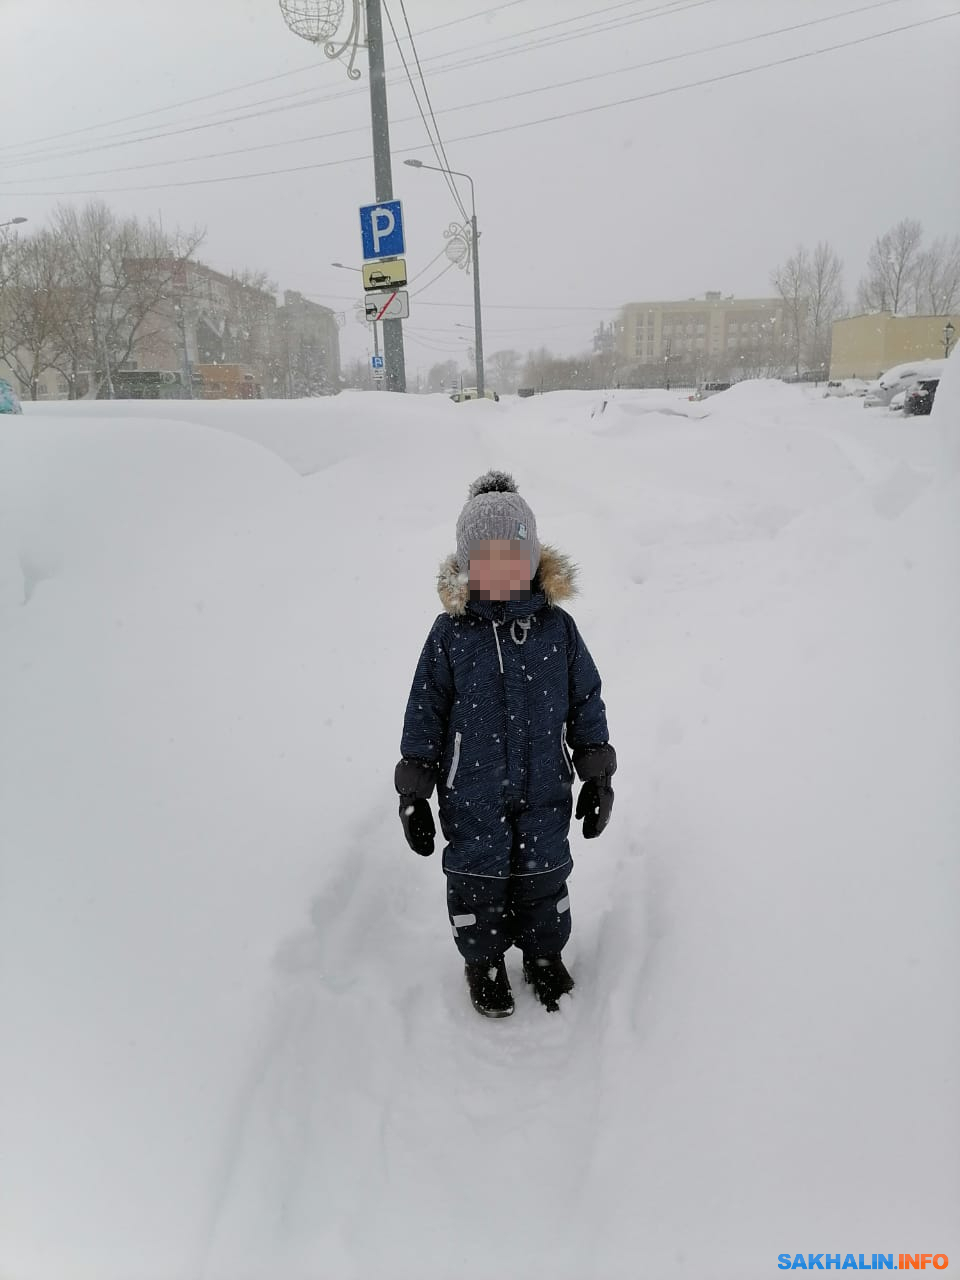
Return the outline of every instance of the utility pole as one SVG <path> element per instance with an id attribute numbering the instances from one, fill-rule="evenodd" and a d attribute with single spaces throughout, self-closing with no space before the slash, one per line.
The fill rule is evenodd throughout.
<path id="1" fill-rule="evenodd" d="M 382 25 L 381 0 L 365 0 L 370 89 L 372 135 L 374 162 L 375 197 L 378 202 L 393 200 L 392 173 Z M 406 382 L 402 322 L 398 320 L 383 320 L 383 341 L 386 390 L 405 393 Z"/>
<path id="2" fill-rule="evenodd" d="M 352 82 L 361 78 L 361 72 L 355 65 L 359 50 L 366 45 L 368 53 L 375 190 L 376 203 L 393 200 L 393 191 L 382 21 L 381 0 L 278 0 L 286 26 L 297 35 L 321 48 L 326 57 L 336 61 L 347 54 L 347 75 Z M 406 390 L 402 321 L 386 320 L 382 322 L 386 389 L 399 392 Z M 350 24 L 344 36 L 337 35 L 346 10 L 350 12 Z"/>

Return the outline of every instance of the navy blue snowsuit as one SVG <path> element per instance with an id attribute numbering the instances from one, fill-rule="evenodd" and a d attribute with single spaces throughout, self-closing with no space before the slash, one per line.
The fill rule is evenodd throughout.
<path id="1" fill-rule="evenodd" d="M 566 880 L 573 865 L 568 842 L 574 772 L 569 752 L 609 742 L 599 674 L 571 616 L 550 601 L 537 576 L 528 600 L 495 602 L 461 599 L 453 606 L 463 612 L 441 614 L 435 621 L 418 662 L 406 710 L 401 746 L 402 757 L 436 766 L 440 823 L 446 842 L 442 864 L 448 880 L 448 908 L 457 946 L 468 962 L 495 961 L 514 943 L 530 956 L 559 954 L 570 935 L 570 912 Z M 558 556 L 549 548 L 542 549 L 552 572 L 544 579 L 556 583 Z"/>

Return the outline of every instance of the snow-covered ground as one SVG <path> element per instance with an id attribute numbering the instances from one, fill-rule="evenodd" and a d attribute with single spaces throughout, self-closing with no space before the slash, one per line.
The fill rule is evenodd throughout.
<path id="1" fill-rule="evenodd" d="M 960 362 L 952 360 L 932 418 L 906 421 L 804 388 L 751 382 L 697 405 L 666 392 L 570 393 L 496 404 L 358 394 L 302 403 L 46 405 L 0 421 L 0 1261 L 2 1280 L 663 1280 L 755 1280 L 776 1275 L 778 1253 L 941 1251 L 960 1263 L 960 1040 L 956 991 L 960 951 Z M 600 667 L 619 764 L 613 825 L 598 842 L 576 841 L 570 962 L 578 987 L 555 1016 L 534 1005 L 512 959 L 517 1015 L 492 1023 L 472 1012 L 447 923 L 439 858 L 420 860 L 403 843 L 392 786 L 402 713 L 418 649 L 439 607 L 432 581 L 471 479 L 491 465 L 513 470 L 546 538 L 580 561 L 584 593 L 572 609 Z"/>

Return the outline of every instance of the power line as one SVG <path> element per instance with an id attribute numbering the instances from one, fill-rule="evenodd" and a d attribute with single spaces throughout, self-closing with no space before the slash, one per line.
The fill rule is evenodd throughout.
<path id="1" fill-rule="evenodd" d="M 440 257 L 444 256 L 446 249 L 445 245 L 440 251 L 413 276 L 408 280 L 408 287 L 423 275 Z"/>
<path id="2" fill-rule="evenodd" d="M 420 288 L 410 295 L 412 297 L 417 297 L 430 288 L 443 276 L 457 264 L 451 261 L 434 277 Z"/>
<path id="3" fill-rule="evenodd" d="M 424 338 L 418 331 L 405 324 L 405 333 L 416 343 L 431 352 L 444 354 L 465 353 L 468 339 L 464 338 L 461 343 L 445 344 L 431 338 Z"/>
<path id="4" fill-rule="evenodd" d="M 571 87 L 586 83 L 724 50 L 885 7 L 906 0 L 874 0 L 868 4 L 804 22 L 634 64 L 625 67 L 610 69 L 542 86 L 537 86 L 443 109 L 440 114 L 449 114 Z M 223 158 L 287 146 L 315 142 L 367 131 L 368 126 L 364 124 L 356 127 L 198 155 L 79 173 L 42 176 L 35 179 L 0 179 L 0 187 L 22 181 L 47 181 L 83 177 L 102 176 Z M 417 117 L 411 116 L 392 121 L 397 126 L 415 121 Z M 467 216 L 461 204 L 461 212 L 466 222 Z"/>
<path id="5" fill-rule="evenodd" d="M 323 63 L 312 63 L 307 66 L 290 70 L 175 102 L 162 107 L 147 110 L 61 133 L 2 145 L 0 152 L 62 139 L 158 114 L 232 94 L 253 87 L 317 70 Z M 529 2 L 529 0 L 505 0 L 507 2 L 427 28 L 417 34 L 423 35 L 457 25 Z"/>
<path id="6" fill-rule="evenodd" d="M 513 8 L 522 3 L 529 3 L 529 0 L 505 0 L 505 2 L 497 5 L 464 18 L 453 19 L 422 30 L 418 35 L 430 34 L 471 19 L 486 16 L 507 9 Z"/>
<path id="7" fill-rule="evenodd" d="M 434 155 L 443 173 L 446 184 L 463 219 L 467 221 L 467 215 L 458 191 L 448 170 L 450 166 L 446 162 L 442 143 L 431 108 L 434 132 L 428 122 L 402 48 L 387 2 L 383 0 L 383 10 L 386 16 L 403 65 L 405 74 Z"/>
<path id="8" fill-rule="evenodd" d="M 483 326 L 483 333 L 497 333 L 504 334 L 508 333 L 549 332 L 577 328 L 581 328 L 586 321 L 579 320 L 558 325 L 542 325 L 538 323 L 530 325 L 507 327 L 493 327 Z M 446 327 L 438 328 L 433 328 L 416 325 L 415 329 L 416 333 L 439 334 L 451 334 L 449 323 Z"/>
<path id="9" fill-rule="evenodd" d="M 361 94 L 363 90 L 349 89 L 292 103 L 284 101 L 291 96 L 302 97 L 311 90 L 239 107 L 242 113 L 206 123 L 184 124 L 178 127 L 150 133 L 141 128 L 107 138 L 79 149 L 56 148 L 30 156 L 6 156 L 6 164 L 30 164 L 146 142 L 225 126 L 239 122 L 312 106 Z M 531 49 L 538 51 L 587 36 L 599 34 L 719 2 L 719 0 L 689 0 L 681 6 L 681 0 L 670 0 L 670 8 L 661 5 L 632 16 L 603 24 L 592 24 L 544 40 L 538 33 L 535 39 L 504 50 L 499 50 L 477 57 L 473 56 L 435 69 L 437 75 L 464 69 L 524 53 Z M 275 101 L 286 103 L 263 111 L 249 111 L 245 108 Z M 475 44 L 471 48 L 515 38 L 502 36 Z M 536 27 L 516 35 L 521 36 L 540 32 Z M 445 54 L 425 61 L 438 61 L 451 55 Z M 465 47 L 451 52 L 455 54 L 468 51 Z M 398 79 L 390 82 L 390 88 L 402 82 Z M 609 8 L 616 9 L 624 7 L 622 2 Z M 579 19 L 561 20 L 567 24 Z M 632 5 L 639 0 L 626 0 Z"/>
<path id="10" fill-rule="evenodd" d="M 436 68 L 433 75 L 443 74 L 526 52 L 531 49 L 545 49 L 585 35 L 600 34 L 639 22 L 672 16 L 685 10 L 719 2 L 719 0 L 668 0 L 667 4 L 661 3 L 632 17 L 622 18 L 606 24 L 593 24 L 543 41 L 541 31 L 560 25 L 566 25 L 583 20 L 580 15 L 516 33 L 497 36 L 423 59 L 426 64 L 438 62 L 460 53 L 470 52 L 471 56 L 465 60 Z M 501 44 L 505 41 L 518 39 L 531 34 L 536 37 L 513 48 L 498 50 L 476 57 L 472 56 L 476 50 L 492 44 Z M 243 109 L 302 97 L 314 90 L 310 89 L 244 104 Z M 355 96 L 365 91 L 357 89 L 343 91 L 304 103 L 291 104 L 291 109 L 319 102 L 326 102 L 346 96 Z M 621 0 L 620 3 L 595 11 L 590 17 L 637 4 L 642 0 Z M 415 34 L 422 35 L 455 24 L 460 20 L 452 21 Z M 391 88 L 401 83 L 400 77 L 388 83 Z M 217 111 L 209 114 L 217 115 L 223 112 Z M 529 0 L 512 0 L 525 3 Z"/>
<path id="11" fill-rule="evenodd" d="M 405 0 L 399 0 L 402 14 L 408 37 L 414 56 L 425 99 L 433 122 L 434 129 L 447 172 L 445 176 L 452 182 L 457 203 L 463 217 L 464 223 L 468 222 L 468 215 L 454 178 L 453 174 L 449 172 L 451 168 L 436 120 L 435 113 L 424 76 L 419 55 L 406 11 Z"/>
<path id="12" fill-rule="evenodd" d="M 744 68 L 665 88 L 513 124 L 480 131 L 452 139 L 453 142 L 466 142 L 504 134 L 654 99 L 739 78 L 765 70 L 783 66 L 930 25 L 960 15 L 960 9 L 895 28 Z M 252 173 L 101 189 L 6 193 L 16 197 L 93 195 L 211 185 L 285 175 L 367 161 L 372 157 L 368 154 Z M 406 154 L 423 150 L 422 144 L 395 149 L 394 154 Z"/>

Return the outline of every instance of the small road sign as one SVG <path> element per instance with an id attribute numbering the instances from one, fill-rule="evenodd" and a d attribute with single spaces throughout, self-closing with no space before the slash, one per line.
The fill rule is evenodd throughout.
<path id="1" fill-rule="evenodd" d="M 364 301 L 366 318 L 371 321 L 405 319 L 409 317 L 409 293 L 401 289 L 388 292 L 366 294 Z"/>
<path id="2" fill-rule="evenodd" d="M 384 357 L 380 355 L 373 355 L 371 358 L 371 366 L 373 370 L 382 370 L 384 367 Z"/>
<path id="3" fill-rule="evenodd" d="M 364 261 L 382 258 L 402 257 L 405 252 L 405 244 L 402 215 L 402 202 L 397 200 L 359 207 Z"/>
<path id="4" fill-rule="evenodd" d="M 368 291 L 403 288 L 407 283 L 406 261 L 401 258 L 363 264 L 363 288 Z"/>

